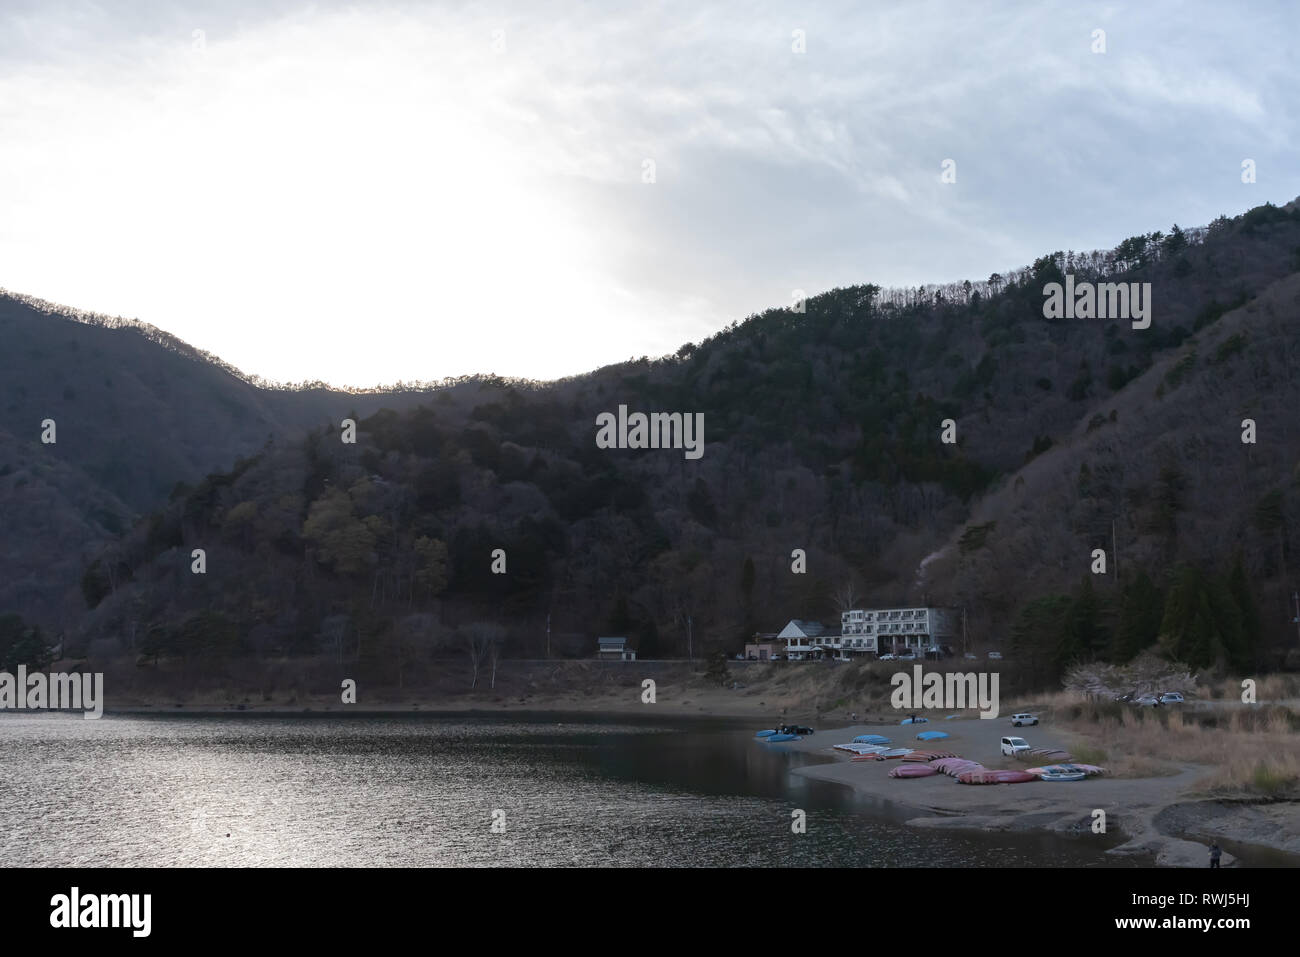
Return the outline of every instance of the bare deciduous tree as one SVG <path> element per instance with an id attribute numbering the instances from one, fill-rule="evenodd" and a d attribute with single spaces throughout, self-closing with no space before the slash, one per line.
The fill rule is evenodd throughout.
<path id="1" fill-rule="evenodd" d="M 852 610 L 860 606 L 860 596 L 856 585 L 852 579 L 846 579 L 833 589 L 831 596 L 837 611 L 841 613 Z"/>
<path id="2" fill-rule="evenodd" d="M 483 663 L 490 658 L 493 663 L 493 682 L 495 675 L 495 667 L 496 659 L 499 654 L 499 646 L 504 638 L 505 629 L 494 623 L 476 622 L 461 627 L 460 633 L 471 662 L 472 670 L 471 690 L 476 688 L 480 670 Z"/>

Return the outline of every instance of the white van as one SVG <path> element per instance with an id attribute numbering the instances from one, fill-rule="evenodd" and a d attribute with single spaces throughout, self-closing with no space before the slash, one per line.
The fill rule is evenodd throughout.
<path id="1" fill-rule="evenodd" d="M 1019 752 L 1029 750 L 1030 746 L 1023 738 L 1017 737 L 1001 737 L 1001 753 L 1005 756 L 1012 756 Z"/>
<path id="2" fill-rule="evenodd" d="M 1026 724 L 1031 725 L 1039 724 L 1037 716 L 1027 713 L 1019 713 L 1011 715 L 1011 724 L 1018 727 Z"/>

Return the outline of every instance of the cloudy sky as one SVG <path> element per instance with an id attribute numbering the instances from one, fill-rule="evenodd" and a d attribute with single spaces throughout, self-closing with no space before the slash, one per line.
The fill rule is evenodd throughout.
<path id="1" fill-rule="evenodd" d="M 0 288 L 154 324 L 251 372 L 286 382 L 317 378 L 354 386 L 482 372 L 550 379 L 632 356 L 664 354 L 763 308 L 790 303 L 793 293 L 866 282 L 897 286 L 985 277 L 1055 249 L 1108 247 L 1134 233 L 1194 224 L 1300 194 L 1297 54 L 1300 8 L 1293 3 L 864 3 L 497 3 L 81 2 L 0 0 Z M 1255 160 L 1257 183 L 1242 183 L 1242 160 Z M 957 182 L 941 183 L 942 164 L 954 160 Z"/>

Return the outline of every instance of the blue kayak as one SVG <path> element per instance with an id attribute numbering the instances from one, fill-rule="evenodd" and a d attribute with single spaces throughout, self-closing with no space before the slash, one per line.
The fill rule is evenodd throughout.
<path id="1" fill-rule="evenodd" d="M 904 719 L 899 723 L 902 725 L 928 723 L 929 719 L 924 717 L 919 717 L 914 720 L 912 718 Z"/>
<path id="2" fill-rule="evenodd" d="M 916 737 L 920 740 L 926 741 L 942 739 L 949 737 L 948 733 L 937 731 L 920 732 Z"/>
<path id="3" fill-rule="evenodd" d="M 777 733 L 766 737 L 765 740 L 769 742 L 782 742 L 787 741 L 800 740 L 800 736 L 791 734 L 785 734 Z"/>
<path id="4" fill-rule="evenodd" d="M 761 730 L 757 732 L 755 736 L 759 738 L 769 737 L 776 734 L 778 732 L 774 729 L 769 729 L 767 730 Z"/>
<path id="5" fill-rule="evenodd" d="M 890 739 L 882 735 L 876 734 L 863 734 L 852 739 L 853 743 L 878 744 L 890 744 Z"/>

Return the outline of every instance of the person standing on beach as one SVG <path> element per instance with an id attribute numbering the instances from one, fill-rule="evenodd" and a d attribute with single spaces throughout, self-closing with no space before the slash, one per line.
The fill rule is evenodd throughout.
<path id="1" fill-rule="evenodd" d="M 1211 844 L 1209 849 L 1210 869 L 1220 869 L 1221 850 L 1217 844 Z"/>

